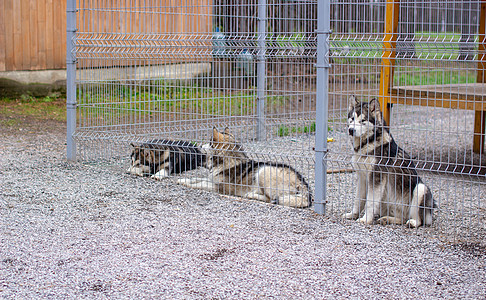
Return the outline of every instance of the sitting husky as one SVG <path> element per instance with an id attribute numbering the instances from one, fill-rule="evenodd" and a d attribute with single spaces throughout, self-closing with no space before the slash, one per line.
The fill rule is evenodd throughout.
<path id="1" fill-rule="evenodd" d="M 150 177 L 157 179 L 162 179 L 172 174 L 176 174 L 195 169 L 203 164 L 205 160 L 205 156 L 195 144 L 184 141 L 178 141 L 162 139 L 154 139 L 137 146 L 130 144 L 133 148 L 131 155 L 131 165 L 126 172 L 140 176 L 149 175 L 153 175 Z"/>
<path id="2" fill-rule="evenodd" d="M 409 155 L 397 145 L 387 128 L 380 110 L 380 105 L 378 99 L 373 99 L 368 103 L 359 101 L 353 96 L 349 98 L 350 103 L 348 115 L 348 132 L 351 138 L 354 151 L 352 161 L 353 167 L 356 171 L 358 176 L 357 193 L 351 212 L 342 216 L 347 219 L 357 219 L 364 209 L 364 214 L 358 221 L 368 224 L 372 223 L 376 214 L 380 217 L 378 221 L 382 224 L 401 224 L 405 223 L 410 227 L 418 227 L 422 225 L 431 225 L 433 210 L 436 206 L 429 188 L 422 182 L 417 173 Z"/>
<path id="3" fill-rule="evenodd" d="M 213 127 L 212 143 L 201 146 L 207 156 L 206 165 L 211 172 L 208 178 L 181 179 L 177 183 L 190 187 L 218 193 L 243 197 L 251 199 L 293 207 L 307 207 L 311 205 L 312 199 L 308 185 L 302 175 L 288 165 L 270 162 L 261 162 L 250 160 L 245 153 L 242 146 L 237 142 L 234 136 L 230 133 L 227 127 L 224 132 L 220 132 Z"/>

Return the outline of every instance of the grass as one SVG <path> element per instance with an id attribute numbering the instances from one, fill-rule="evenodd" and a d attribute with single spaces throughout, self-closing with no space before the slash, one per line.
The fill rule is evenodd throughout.
<path id="1" fill-rule="evenodd" d="M 291 127 L 284 125 L 280 125 L 277 129 L 277 136 L 281 137 L 286 136 L 288 136 L 292 134 L 313 133 L 316 131 L 316 124 L 317 123 L 313 122 L 308 126 L 291 126 Z"/>
<path id="2" fill-rule="evenodd" d="M 464 70 L 457 71 L 451 70 L 435 69 L 420 68 L 416 67 L 411 69 L 407 68 L 403 68 L 401 72 L 397 72 L 394 77 L 394 84 L 403 86 L 418 85 L 432 85 L 453 84 L 476 83 L 476 72 L 472 71 Z"/>
<path id="3" fill-rule="evenodd" d="M 29 117 L 40 120 L 47 120 L 66 121 L 66 112 L 65 99 L 59 98 L 55 95 L 51 95 L 43 98 L 36 98 L 29 96 L 24 96 L 15 99 L 9 98 L 0 98 L 0 115 L 3 117 L 7 117 L 10 119 L 1 121 L 3 126 L 14 126 L 18 125 L 20 117 Z"/>
<path id="4" fill-rule="evenodd" d="M 21 124 L 21 120 L 17 119 L 7 119 L 3 120 L 0 120 L 0 125 L 7 127 L 17 127 Z"/>
<path id="5" fill-rule="evenodd" d="M 105 125 L 115 124 L 118 120 L 122 120 L 126 117 L 134 117 L 138 118 L 155 117 L 159 115 L 171 115 L 178 114 L 177 119 L 188 117 L 192 119 L 196 116 L 243 116 L 256 114 L 256 108 L 257 102 L 255 89 L 244 90 L 228 94 L 212 88 L 193 86 L 159 86 L 147 88 L 136 86 L 118 86 L 116 87 L 105 87 L 98 89 L 104 92 L 91 92 L 87 89 L 78 91 L 78 106 L 81 117 L 104 120 Z M 266 101 L 272 107 L 285 104 L 287 97 L 278 95 L 267 95 Z"/>
<path id="6" fill-rule="evenodd" d="M 252 90 L 236 93 L 229 95 L 221 95 L 216 91 L 210 88 L 205 88 L 193 86 L 185 86 L 183 87 L 158 87 L 147 90 L 136 88 L 130 88 L 120 87 L 112 89 L 107 93 L 91 93 L 80 91 L 78 94 L 78 101 L 80 110 L 84 110 L 89 113 L 91 117 L 100 117 L 129 115 L 133 114 L 147 116 L 157 113 L 183 113 L 207 115 L 246 115 L 250 114 L 254 111 L 256 91 Z"/>
<path id="7" fill-rule="evenodd" d="M 142 118 L 146 120 L 151 117 L 165 114 L 164 119 L 171 118 L 179 119 L 184 118 L 196 119 L 200 116 L 243 116 L 256 114 L 256 91 L 252 89 L 225 94 L 216 89 L 194 86 L 156 86 L 149 89 L 142 86 L 111 86 L 107 84 L 97 87 L 92 86 L 87 89 L 79 89 L 77 94 L 78 108 L 78 118 L 82 123 L 86 120 L 96 120 L 97 124 L 108 125 L 115 125 L 121 122 L 138 122 Z M 47 97 L 37 98 L 29 96 L 25 96 L 18 98 L 0 98 L 0 125 L 4 127 L 14 127 L 23 123 L 26 117 L 35 120 L 53 120 L 66 122 L 66 106 L 65 101 L 54 94 Z M 272 107 L 285 104 L 287 100 L 286 96 L 276 95 L 268 95 L 266 100 Z"/>

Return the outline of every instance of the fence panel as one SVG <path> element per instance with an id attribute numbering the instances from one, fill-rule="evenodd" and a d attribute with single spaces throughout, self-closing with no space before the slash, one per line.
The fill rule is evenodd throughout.
<path id="1" fill-rule="evenodd" d="M 216 192 L 298 207 L 303 206 L 316 189 L 315 158 L 316 150 L 325 156 L 327 215 L 336 218 L 358 219 L 366 223 L 404 228 L 406 233 L 429 233 L 444 239 L 482 243 L 485 230 L 485 193 L 484 122 L 484 44 L 484 1 L 447 1 L 439 5 L 435 2 L 386 0 L 380 1 L 331 1 L 329 15 L 318 15 L 317 1 L 195 1 L 125 1 L 119 2 L 78 0 L 78 31 L 75 42 L 77 99 L 76 149 L 80 160 L 159 179 Z M 326 56 L 330 56 L 327 111 L 317 119 L 316 107 L 323 104 L 319 90 L 323 83 L 317 82 L 316 69 L 327 68 Z M 322 46 L 331 48 L 327 54 L 317 52 L 317 40 L 330 34 L 326 30 L 316 31 L 318 18 L 329 17 L 332 33 Z M 150 165 L 148 160 L 173 159 L 186 151 L 184 168 L 160 169 L 162 164 Z M 317 128 L 320 137 L 330 137 L 327 146 L 315 143 Z M 360 123 L 350 108 L 371 118 Z M 206 157 L 205 167 L 192 155 L 193 151 Z M 130 155 L 143 161 L 141 166 L 131 159 Z M 361 102 L 357 107 L 352 95 Z M 353 165 L 357 158 L 364 160 Z"/>
<path id="2" fill-rule="evenodd" d="M 214 192 L 248 197 L 293 206 L 308 206 L 313 188 L 315 113 L 315 63 L 316 35 L 313 29 L 317 18 L 315 1 L 199 1 L 129 1 L 113 3 L 105 1 L 82 1 L 77 1 L 77 31 L 75 41 L 77 101 L 77 123 L 74 136 L 78 158 L 82 161 L 108 165 L 126 170 L 132 162 L 130 156 L 156 148 L 158 154 L 166 153 L 159 149 L 172 149 L 170 161 L 174 159 L 175 148 L 188 153 L 208 150 L 201 146 L 207 144 L 223 146 L 214 139 L 225 136 L 225 149 L 236 148 L 233 152 L 217 157 L 207 154 L 213 164 L 218 160 L 239 162 L 239 167 L 227 167 L 231 178 L 217 179 L 205 167 L 191 170 L 181 167 L 161 172 L 149 169 L 145 172 L 160 178 L 175 171 L 174 181 L 204 176 L 206 185 L 212 185 Z M 253 193 L 268 178 L 266 194 Z M 131 165 L 130 172 L 141 175 L 143 167 Z M 225 185 L 217 180 L 231 181 Z"/>
<path id="3" fill-rule="evenodd" d="M 417 179 L 411 170 L 416 169 L 418 175 L 429 188 L 437 204 L 432 226 L 416 232 L 432 232 L 445 239 L 483 243 L 485 224 L 486 161 L 484 154 L 484 80 L 480 78 L 484 68 L 484 1 L 387 1 L 331 1 L 331 26 L 333 30 L 330 40 L 332 67 L 330 77 L 329 132 L 336 142 L 330 144 L 330 151 L 327 157 L 330 170 L 354 170 L 354 172 L 328 174 L 328 197 L 330 213 L 338 216 L 352 212 L 355 198 L 365 198 L 367 203 L 359 203 L 359 217 L 364 216 L 368 203 L 375 203 L 373 223 L 378 222 L 380 217 L 397 215 L 405 222 L 412 217 L 407 213 L 415 206 L 406 196 L 417 196 L 420 189 L 413 190 Z M 378 99 L 386 124 L 359 139 L 354 128 L 367 128 L 355 124 L 348 114 L 352 95 L 365 102 Z M 407 152 L 415 166 L 408 159 L 400 159 L 401 152 L 396 149 L 387 151 L 387 142 L 381 137 L 388 129 L 397 144 Z M 360 184 L 355 173 L 366 174 L 368 178 L 368 192 L 358 193 Z M 352 166 L 352 161 L 358 152 L 368 162 Z M 371 103 L 364 115 L 374 116 Z M 428 205 L 420 204 L 422 217 Z M 348 218 L 357 219 L 358 214 L 349 214 Z M 387 189 L 379 190 L 387 182 Z M 350 145 L 353 140 L 356 151 Z M 370 184 L 375 190 L 369 191 Z"/>

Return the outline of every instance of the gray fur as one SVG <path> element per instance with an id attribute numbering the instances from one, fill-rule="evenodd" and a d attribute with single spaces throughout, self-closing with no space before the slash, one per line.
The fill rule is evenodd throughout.
<path id="1" fill-rule="evenodd" d="M 212 142 L 202 147 L 207 156 L 206 166 L 211 172 L 210 178 L 201 178 L 181 179 L 177 183 L 193 188 L 201 189 L 222 194 L 238 196 L 251 199 L 293 207 L 309 207 L 312 202 L 312 197 L 307 183 L 302 175 L 288 165 L 270 162 L 260 162 L 249 159 L 243 149 L 242 145 L 238 143 L 227 127 L 223 133 L 214 128 Z"/>
<path id="2" fill-rule="evenodd" d="M 179 140 L 158 139 L 154 139 L 137 146 L 132 144 L 133 149 L 131 155 L 131 164 L 127 171 L 128 173 L 142 176 L 149 175 L 153 178 L 158 179 L 162 179 L 172 174 L 176 174 L 191 170 L 203 165 L 205 161 L 205 155 L 201 153 L 200 148 L 193 143 Z"/>
<path id="3" fill-rule="evenodd" d="M 349 100 L 350 104 L 348 114 L 348 132 L 351 137 L 354 153 L 352 160 L 353 167 L 357 173 L 358 178 L 357 195 L 351 212 L 342 216 L 348 219 L 357 219 L 363 211 L 364 215 L 358 221 L 368 224 L 373 223 L 376 216 L 381 224 L 391 223 L 396 224 L 406 224 L 411 227 L 417 227 L 423 225 L 431 225 L 433 210 L 436 206 L 429 188 L 422 182 L 415 169 L 415 165 L 408 154 L 396 144 L 383 119 L 378 99 L 372 99 L 369 103 L 358 101 L 353 95 Z"/>

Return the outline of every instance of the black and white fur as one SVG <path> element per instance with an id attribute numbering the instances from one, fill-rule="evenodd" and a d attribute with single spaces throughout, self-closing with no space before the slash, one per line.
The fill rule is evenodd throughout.
<path id="1" fill-rule="evenodd" d="M 289 165 L 273 162 L 262 162 L 249 159 L 242 146 L 230 132 L 227 127 L 222 133 L 213 127 L 213 135 L 211 143 L 202 146 L 202 150 L 207 156 L 206 166 L 210 171 L 209 177 L 179 179 L 178 183 L 185 186 L 223 194 L 237 196 L 255 200 L 287 206 L 302 208 L 310 206 L 313 200 L 309 187 L 303 176 Z"/>
<path id="2" fill-rule="evenodd" d="M 186 141 L 162 139 L 154 139 L 137 146 L 132 144 L 133 149 L 131 155 L 131 165 L 126 172 L 140 176 L 150 176 L 155 179 L 162 179 L 167 177 L 172 174 L 176 174 L 195 169 L 205 163 L 205 156 L 195 144 Z"/>
<path id="3" fill-rule="evenodd" d="M 348 114 L 348 132 L 352 142 L 354 153 L 352 160 L 353 167 L 357 173 L 358 179 L 356 198 L 351 212 L 342 216 L 347 219 L 357 219 L 364 210 L 364 214 L 357 220 L 366 224 L 372 224 L 377 215 L 381 224 L 405 224 L 411 227 L 418 227 L 422 225 L 431 225 L 433 220 L 433 210 L 436 206 L 429 188 L 422 182 L 415 169 L 415 165 L 408 154 L 398 146 L 386 127 L 380 108 L 379 100 L 373 98 L 369 103 L 361 102 L 353 96 L 349 98 L 350 104 Z"/>

